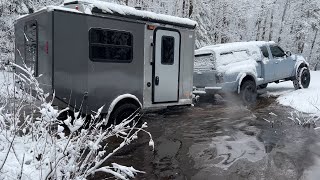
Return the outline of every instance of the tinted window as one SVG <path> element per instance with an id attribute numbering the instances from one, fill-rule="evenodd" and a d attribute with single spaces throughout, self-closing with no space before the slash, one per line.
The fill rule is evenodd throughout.
<path id="1" fill-rule="evenodd" d="M 261 46 L 263 47 L 260 47 L 262 53 L 264 57 L 269 58 L 269 54 L 266 46 Z"/>
<path id="2" fill-rule="evenodd" d="M 132 61 L 133 55 L 133 37 L 131 33 L 122 31 L 118 31 L 102 29 L 91 29 L 89 33 L 90 41 L 89 40 L 90 48 L 90 58 L 92 61 L 105 62 L 111 62 L 128 63 Z"/>
<path id="3" fill-rule="evenodd" d="M 170 36 L 163 36 L 162 39 L 162 43 L 161 52 L 162 50 L 161 57 L 161 64 L 170 65 L 174 64 L 174 51 L 175 41 L 174 37 Z"/>
<path id="4" fill-rule="evenodd" d="M 273 57 L 284 57 L 285 55 L 284 51 L 278 46 L 270 46 L 271 54 L 272 52 Z"/>
<path id="5" fill-rule="evenodd" d="M 34 75 L 37 75 L 37 70 L 38 52 L 38 43 L 37 32 L 38 34 L 37 22 L 35 21 L 30 21 L 26 23 L 24 27 L 25 53 L 25 64 L 29 67 L 34 71 Z"/>

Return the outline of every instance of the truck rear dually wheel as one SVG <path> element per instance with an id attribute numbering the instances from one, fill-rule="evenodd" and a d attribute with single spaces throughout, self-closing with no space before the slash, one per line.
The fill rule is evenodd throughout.
<path id="1" fill-rule="evenodd" d="M 256 102 L 257 94 L 257 88 L 255 82 L 254 82 L 251 80 L 246 80 L 241 86 L 240 92 L 240 96 L 244 104 L 247 105 L 254 104 Z"/>
<path id="2" fill-rule="evenodd" d="M 303 68 L 299 68 L 297 72 L 296 78 L 297 79 L 293 80 L 293 84 L 295 89 L 299 89 L 308 88 L 310 83 L 310 80 L 311 78 L 309 69 L 306 67 L 301 67 Z"/>

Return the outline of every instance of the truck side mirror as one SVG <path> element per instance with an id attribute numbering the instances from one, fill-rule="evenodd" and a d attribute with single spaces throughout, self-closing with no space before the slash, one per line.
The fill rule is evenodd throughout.
<path id="1" fill-rule="evenodd" d="M 287 52 L 285 53 L 287 57 L 289 57 L 293 54 L 289 51 L 285 51 Z"/>

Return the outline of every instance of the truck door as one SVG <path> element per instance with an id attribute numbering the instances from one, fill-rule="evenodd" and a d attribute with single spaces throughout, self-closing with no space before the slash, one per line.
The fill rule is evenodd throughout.
<path id="1" fill-rule="evenodd" d="M 267 46 L 264 46 L 260 47 L 263 56 L 262 57 L 262 64 L 263 70 L 262 68 L 264 81 L 265 82 L 267 83 L 275 80 L 275 70 L 276 64 L 271 55 L 269 50 Z"/>
<path id="2" fill-rule="evenodd" d="M 163 29 L 157 29 L 155 32 L 155 44 L 154 48 L 155 48 L 153 72 L 153 103 L 176 102 L 178 101 L 179 87 L 179 77 L 180 55 L 180 34 L 178 31 Z"/>
<path id="3" fill-rule="evenodd" d="M 272 56 L 273 60 L 276 64 L 276 72 L 275 76 L 277 79 L 281 79 L 289 77 L 293 74 L 293 69 L 295 62 L 290 58 L 292 57 L 287 57 L 285 53 L 279 46 L 275 45 L 270 45 L 270 49 Z"/>

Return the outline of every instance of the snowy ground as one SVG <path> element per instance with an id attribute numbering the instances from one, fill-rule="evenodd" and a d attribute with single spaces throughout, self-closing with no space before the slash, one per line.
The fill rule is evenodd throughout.
<path id="1" fill-rule="evenodd" d="M 277 101 L 281 104 L 285 106 L 289 106 L 297 110 L 305 113 L 316 114 L 320 114 L 320 71 L 312 71 L 311 74 L 311 80 L 309 88 L 305 89 L 295 90 L 291 81 L 279 83 L 280 84 L 273 83 L 268 85 L 267 90 L 266 88 L 267 93 L 264 95 L 271 96 L 278 96 Z"/>

